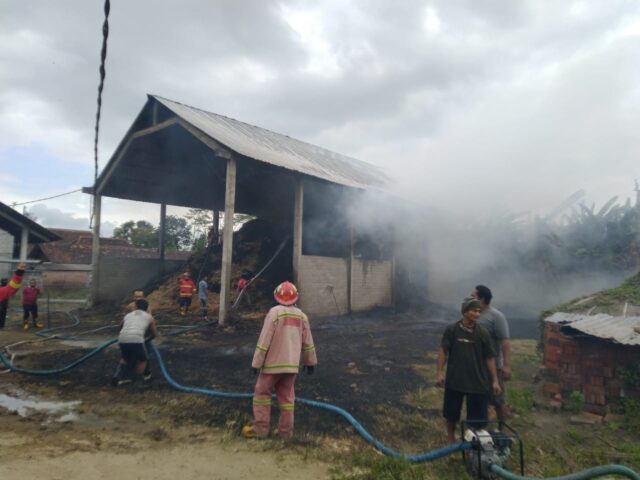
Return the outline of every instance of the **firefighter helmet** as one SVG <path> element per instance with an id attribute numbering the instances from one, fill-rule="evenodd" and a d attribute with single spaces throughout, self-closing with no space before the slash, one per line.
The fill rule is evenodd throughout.
<path id="1" fill-rule="evenodd" d="M 296 303 L 298 299 L 298 292 L 294 284 L 290 282 L 286 281 L 279 285 L 274 291 L 274 297 L 277 302 L 283 305 L 292 305 Z"/>

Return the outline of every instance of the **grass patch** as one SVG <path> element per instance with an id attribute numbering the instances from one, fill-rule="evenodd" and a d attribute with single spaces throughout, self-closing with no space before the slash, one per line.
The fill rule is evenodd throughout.
<path id="1" fill-rule="evenodd" d="M 534 400 L 533 393 L 527 389 L 522 389 L 506 388 L 506 395 L 507 403 L 511 406 L 513 411 L 521 414 L 531 412 L 534 408 Z"/>
<path id="2" fill-rule="evenodd" d="M 429 480 L 456 479 L 463 479 L 468 477 L 459 456 L 448 457 L 428 464 L 413 464 L 403 459 L 397 459 L 386 457 L 370 452 L 355 452 L 349 460 L 347 469 L 344 465 L 330 469 L 330 473 L 333 480 Z"/>
<path id="3" fill-rule="evenodd" d="M 410 392 L 405 395 L 404 399 L 407 404 L 420 408 L 427 409 L 439 408 L 442 404 L 443 390 L 435 387 L 419 387 L 416 391 Z"/>

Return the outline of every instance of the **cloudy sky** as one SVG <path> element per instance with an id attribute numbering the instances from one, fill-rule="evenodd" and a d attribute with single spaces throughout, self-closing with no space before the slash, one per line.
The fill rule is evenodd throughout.
<path id="1" fill-rule="evenodd" d="M 640 177 L 640 3 L 634 0 L 570 1 L 541 0 L 351 1 L 185 0 L 179 1 L 112 1 L 100 145 L 100 164 L 102 168 L 151 92 L 155 94 L 280 132 L 388 168 L 397 174 L 403 194 L 410 193 L 430 206 L 471 212 L 479 202 L 496 209 L 547 211 L 580 188 L 599 205 L 615 194 L 625 198 L 633 195 L 633 179 Z M 54 195 L 90 185 L 93 177 L 93 138 L 103 6 L 102 0 L 0 0 L 0 201 L 11 204 Z M 88 225 L 88 196 L 76 194 L 29 206 L 44 225 L 75 228 Z M 157 223 L 158 207 L 108 199 L 103 209 L 107 229 L 129 219 L 143 217 Z"/>

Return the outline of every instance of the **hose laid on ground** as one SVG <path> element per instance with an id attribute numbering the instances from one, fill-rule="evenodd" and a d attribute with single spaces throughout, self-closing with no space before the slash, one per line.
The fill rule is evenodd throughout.
<path id="1" fill-rule="evenodd" d="M 396 458 L 403 458 L 413 463 L 421 463 L 435 460 L 471 447 L 471 443 L 456 444 L 421 454 L 417 455 L 407 455 L 401 454 L 387 447 L 371 436 L 353 416 L 343 409 L 331 404 L 298 397 L 297 402 L 336 413 L 347 420 L 365 440 L 385 455 Z M 202 388 L 185 386 L 178 383 L 169 375 L 160 352 L 154 344 L 149 344 L 157 359 L 163 376 L 172 387 L 180 391 L 215 397 L 234 399 L 249 399 L 253 397 L 253 393 L 241 393 L 217 391 Z M 16 367 L 0 353 L 0 361 L 9 369 L 16 372 L 33 375 L 52 375 L 67 372 L 117 342 L 117 339 L 112 339 L 64 367 L 49 370 L 29 369 Z"/>
<path id="2" fill-rule="evenodd" d="M 4 364 L 9 369 L 15 372 L 33 375 L 52 375 L 66 372 L 74 368 L 90 358 L 96 355 L 113 344 L 117 343 L 118 339 L 111 339 L 73 362 L 67 366 L 55 369 L 44 370 L 36 369 L 28 369 L 16 367 L 0 352 L 0 362 Z"/>
<path id="3" fill-rule="evenodd" d="M 454 444 L 438 449 L 416 455 L 405 455 L 390 449 L 376 439 L 346 410 L 331 404 L 298 397 L 296 402 L 336 413 L 346 419 L 364 439 L 382 453 L 393 458 L 402 458 L 412 463 L 422 463 L 435 460 L 471 448 L 471 443 Z M 157 359 L 163 376 L 172 387 L 180 391 L 215 397 L 234 399 L 246 399 L 254 397 L 252 393 L 240 393 L 217 391 L 196 387 L 190 387 L 179 384 L 169 375 L 160 352 L 155 345 L 149 344 Z M 585 480 L 606 475 L 616 474 L 625 476 L 633 480 L 640 480 L 640 476 L 627 467 L 619 465 L 610 465 L 597 467 L 573 474 L 552 478 L 546 480 Z M 16 372 L 37 375 L 49 375 L 61 373 L 68 371 L 94 356 L 111 345 L 116 343 L 118 339 L 112 339 L 68 365 L 61 368 L 48 370 L 26 369 L 15 367 L 0 353 L 0 361 L 9 369 Z M 495 475 L 508 480 L 536 480 L 532 477 L 525 477 L 514 474 L 494 464 L 490 468 Z"/>
<path id="4" fill-rule="evenodd" d="M 378 450 L 388 456 L 396 458 L 403 458 L 413 463 L 421 463 L 438 459 L 448 455 L 471 448 L 471 443 L 455 444 L 439 449 L 417 455 L 405 455 L 397 452 L 387 447 L 371 436 L 357 420 L 345 410 L 332 404 L 298 397 L 295 402 L 303 404 L 337 413 L 347 420 L 366 441 L 371 444 Z M 254 397 L 252 393 L 238 393 L 217 391 L 196 387 L 190 387 L 179 384 L 170 376 L 166 368 L 162 357 L 159 351 L 155 345 L 151 344 L 151 348 L 156 356 L 158 363 L 164 377 L 171 386 L 180 391 L 199 394 L 213 397 L 246 399 Z"/>
<path id="5" fill-rule="evenodd" d="M 601 477 L 607 475 L 619 475 L 634 480 L 640 480 L 640 476 L 628 467 L 620 465 L 612 464 L 613 465 L 600 466 L 575 473 L 557 477 L 547 477 L 543 480 L 586 480 Z M 494 463 L 490 468 L 491 472 L 501 478 L 508 480 L 539 480 L 535 477 L 527 477 L 518 475 L 508 471 Z"/>

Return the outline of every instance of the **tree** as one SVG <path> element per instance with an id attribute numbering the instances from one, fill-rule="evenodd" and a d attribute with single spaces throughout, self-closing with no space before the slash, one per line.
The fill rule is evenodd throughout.
<path id="1" fill-rule="evenodd" d="M 192 235 L 187 220 L 183 218 L 171 215 L 166 216 L 166 227 L 164 244 L 166 249 L 175 251 L 186 250 L 190 249 L 192 241 Z M 155 234 L 159 235 L 159 229 L 157 229 Z"/>
<path id="2" fill-rule="evenodd" d="M 212 210 L 192 208 L 187 213 L 185 216 L 191 227 L 193 239 L 197 239 L 204 234 L 205 240 L 209 230 L 213 224 L 213 214 Z"/>
<path id="3" fill-rule="evenodd" d="M 158 238 L 156 230 L 152 224 L 144 220 L 140 220 L 136 221 L 130 220 L 115 228 L 113 234 L 113 238 L 124 239 L 134 246 L 148 248 L 154 248 L 158 246 Z"/>

